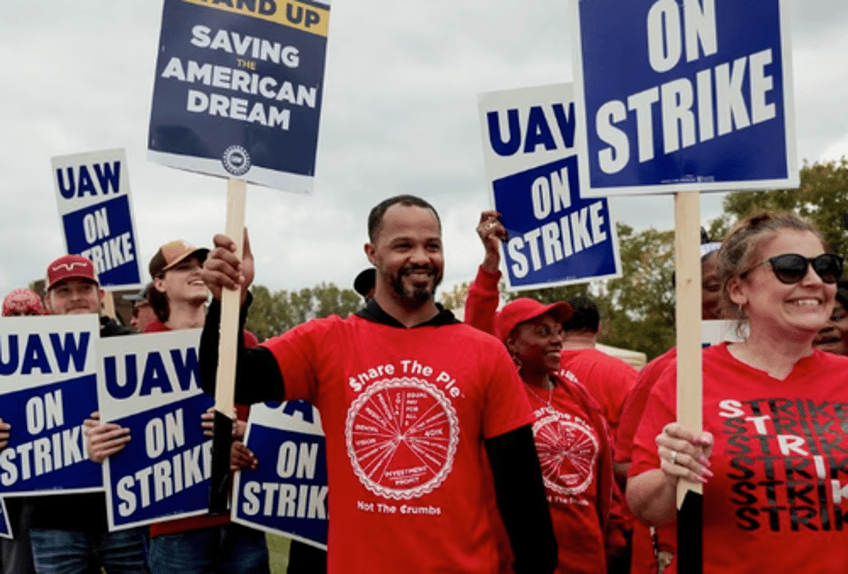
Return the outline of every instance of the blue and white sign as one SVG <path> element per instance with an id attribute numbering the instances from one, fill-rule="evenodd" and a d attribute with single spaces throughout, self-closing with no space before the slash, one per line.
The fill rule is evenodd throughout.
<path id="1" fill-rule="evenodd" d="M 503 247 L 507 286 L 511 290 L 533 289 L 621 276 L 616 229 L 606 199 L 581 199 L 574 138 L 576 122 L 571 84 L 554 85 L 482 94 L 478 97 L 487 178 L 491 183 L 495 207 L 509 236 Z"/>
<path id="2" fill-rule="evenodd" d="M 129 289 L 141 286 L 141 274 L 138 256 L 138 246 L 131 201 L 126 157 L 123 149 L 103 151 L 52 157 L 53 178 L 57 194 L 58 209 L 63 227 L 67 253 L 85 256 L 94 263 L 101 286 L 107 289 Z"/>
<path id="3" fill-rule="evenodd" d="M 204 437 L 201 417 L 214 401 L 201 390 L 198 366 L 199 329 L 193 329 L 101 340 L 101 360 L 98 384 L 101 420 L 114 423 L 129 429 L 131 438 L 124 449 L 106 459 L 103 466 L 103 479 L 106 491 L 109 530 L 117 530 L 151 523 L 155 521 L 207 513 L 211 471 L 211 439 Z"/>
<path id="4" fill-rule="evenodd" d="M 788 18 L 782 0 L 571 0 L 576 27 L 574 57 L 581 192 L 586 197 L 689 191 L 717 191 L 798 187 L 799 181 L 796 151 Z"/>
<path id="5" fill-rule="evenodd" d="M 329 18 L 329 0 L 266 0 L 243 2 L 210 2 L 206 0 L 165 0 L 158 54 L 148 143 L 149 159 L 168 166 L 245 181 L 297 193 L 311 193 L 314 178 Z"/>
<path id="6" fill-rule="evenodd" d="M 256 404 L 251 407 L 244 444 L 256 455 L 259 464 L 256 469 L 239 471 L 236 475 L 232 511 L 232 521 L 291 538 L 326 550 L 328 521 L 327 502 L 327 471 L 325 442 L 318 411 L 306 401 L 290 401 L 282 404 Z"/>
<path id="7" fill-rule="evenodd" d="M 2 511 L 2 519 L 0 519 L 0 538 L 5 538 L 10 539 L 14 538 L 13 533 L 8 514 L 6 508 L 6 504 L 5 499 L 0 499 L 0 511 Z"/>
<path id="8" fill-rule="evenodd" d="M 9 443 L 0 453 L 0 495 L 41 495 L 99 491 L 103 489 L 101 468 L 86 457 L 83 422 L 97 409 L 96 380 L 97 346 L 99 342 L 99 323 L 95 314 L 79 315 L 0 318 L 0 418 L 11 426 Z"/>

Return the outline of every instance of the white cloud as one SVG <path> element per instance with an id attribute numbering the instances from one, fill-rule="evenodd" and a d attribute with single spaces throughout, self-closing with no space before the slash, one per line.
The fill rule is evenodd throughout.
<path id="1" fill-rule="evenodd" d="M 258 264 L 257 281 L 273 289 L 308 288 L 324 280 L 345 287 L 366 263 L 362 252 L 367 212 L 378 200 L 401 191 L 423 195 L 440 209 L 444 223 L 447 258 L 445 286 L 472 278 L 482 253 L 474 228 L 479 211 L 491 205 L 484 176 L 476 105 L 481 92 L 571 81 L 572 76 L 568 3 L 557 0 L 510 2 L 434 0 L 398 3 L 362 0 L 333 4 L 314 197 L 303 197 L 249 186 L 247 216 Z M 0 237 L 4 242 L 4 256 L 0 260 L 0 295 L 41 276 L 47 263 L 63 250 L 50 170 L 51 156 L 121 147 L 127 150 L 143 268 L 159 244 L 177 237 L 208 246 L 214 233 L 224 228 L 225 181 L 158 166 L 146 160 L 147 129 L 162 2 L 110 3 L 94 0 L 45 4 L 23 0 L 7 0 L 0 24 L 0 73 L 5 80 L 0 119 L 4 135 L 0 160 Z M 792 11 L 795 52 L 799 156 L 818 160 L 845 148 L 848 132 L 842 107 L 848 98 L 846 29 L 845 7 L 834 2 L 827 10 L 801 9 L 798 2 Z M 631 226 L 670 229 L 673 225 L 671 197 L 617 199 L 619 217 Z M 702 201 L 702 213 L 716 213 L 719 197 Z"/>

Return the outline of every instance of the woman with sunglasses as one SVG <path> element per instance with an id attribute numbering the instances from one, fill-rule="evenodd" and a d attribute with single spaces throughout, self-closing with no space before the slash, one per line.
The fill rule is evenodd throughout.
<path id="1" fill-rule="evenodd" d="M 712 346 L 703 351 L 703 433 L 696 436 L 675 424 L 676 371 L 670 367 L 657 381 L 636 434 L 627 490 L 627 500 L 637 517 L 650 524 L 661 525 L 675 519 L 677 481 L 682 478 L 704 483 L 703 518 L 703 571 L 727 573 L 776 572 L 815 574 L 848 571 L 848 497 L 842 489 L 848 486 L 848 436 L 841 425 L 848 415 L 848 358 L 816 350 L 812 341 L 830 316 L 843 263 L 839 256 L 825 253 L 823 238 L 810 224 L 790 214 L 755 213 L 736 224 L 717 253 L 723 300 L 733 315 L 748 322 L 750 334 L 741 342 Z"/>

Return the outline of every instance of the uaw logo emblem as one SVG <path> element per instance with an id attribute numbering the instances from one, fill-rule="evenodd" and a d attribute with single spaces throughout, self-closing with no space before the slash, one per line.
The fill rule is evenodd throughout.
<path id="1" fill-rule="evenodd" d="M 222 157 L 222 163 L 225 170 L 230 174 L 238 176 L 243 175 L 248 172 L 251 166 L 251 162 L 250 155 L 244 147 L 237 145 L 232 145 L 225 150 Z"/>

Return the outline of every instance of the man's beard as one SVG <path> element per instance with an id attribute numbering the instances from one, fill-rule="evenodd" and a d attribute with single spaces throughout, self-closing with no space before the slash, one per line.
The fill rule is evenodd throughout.
<path id="1" fill-rule="evenodd" d="M 402 268 L 395 277 L 392 278 L 392 285 L 393 289 L 400 299 L 402 303 L 412 305 L 419 306 L 426 303 L 434 297 L 436 289 L 442 280 L 443 275 L 441 271 L 430 265 L 423 266 L 410 266 Z M 414 285 L 411 288 L 404 290 L 403 279 L 406 276 L 419 271 L 425 271 L 433 278 L 430 287 Z"/>

